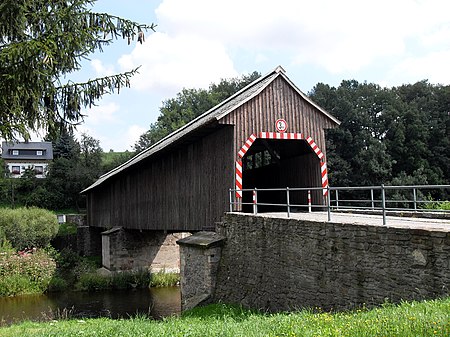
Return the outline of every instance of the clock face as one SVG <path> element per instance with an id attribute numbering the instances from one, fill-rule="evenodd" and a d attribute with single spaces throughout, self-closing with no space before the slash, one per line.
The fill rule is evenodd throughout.
<path id="1" fill-rule="evenodd" d="M 287 129 L 287 122 L 283 119 L 278 119 L 276 122 L 276 130 L 281 133 L 286 131 Z"/>

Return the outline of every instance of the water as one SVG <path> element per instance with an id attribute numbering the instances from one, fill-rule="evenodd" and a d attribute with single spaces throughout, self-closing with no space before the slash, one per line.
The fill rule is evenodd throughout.
<path id="1" fill-rule="evenodd" d="M 5 325 L 27 320 L 39 321 L 53 319 L 58 319 L 67 315 L 71 318 L 92 318 L 97 317 L 126 318 L 144 314 L 156 319 L 179 314 L 181 310 L 181 299 L 179 287 L 170 287 L 166 288 L 158 288 L 91 292 L 76 292 L 54 293 L 43 295 L 31 295 L 6 298 L 0 298 L 0 325 Z"/>

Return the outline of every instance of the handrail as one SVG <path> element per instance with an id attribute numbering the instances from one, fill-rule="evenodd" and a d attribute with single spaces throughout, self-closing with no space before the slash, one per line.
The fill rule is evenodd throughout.
<path id="1" fill-rule="evenodd" d="M 313 208 L 327 209 L 328 221 L 331 221 L 331 215 L 332 211 L 346 210 L 363 211 L 378 211 L 382 213 L 383 225 L 386 225 L 386 213 L 391 211 L 428 212 L 434 212 L 450 214 L 450 210 L 440 209 L 427 209 L 420 205 L 426 205 L 431 203 L 442 202 L 442 200 L 430 200 L 423 196 L 421 191 L 428 190 L 444 190 L 446 195 L 450 195 L 450 185 L 413 185 L 401 186 L 381 185 L 379 186 L 328 187 L 295 187 L 277 188 L 229 189 L 230 212 L 237 211 L 242 211 L 243 206 L 252 206 L 253 214 L 258 214 L 259 207 L 269 206 L 274 207 L 286 208 L 287 216 L 290 217 L 295 208 L 304 208 L 311 212 Z M 285 202 L 276 203 L 263 201 L 258 201 L 258 194 L 267 193 L 272 192 L 285 192 Z M 251 202 L 245 202 L 241 199 L 236 199 L 236 192 L 252 192 L 252 197 Z M 292 197 L 295 192 L 306 192 L 307 198 L 305 203 L 291 202 L 296 199 Z M 412 194 L 412 200 L 406 198 L 404 194 L 389 197 L 385 194 L 392 191 L 396 192 L 401 191 Z M 313 203 L 311 197 L 311 191 L 316 191 L 316 196 L 319 190 L 322 198 L 315 197 L 321 202 Z M 364 195 L 359 194 L 370 191 L 370 198 L 364 199 Z M 339 198 L 339 193 L 347 193 L 344 199 Z M 354 196 L 355 191 L 358 195 L 357 198 L 349 198 Z M 398 207 L 405 204 L 409 207 Z M 380 195 L 375 197 L 375 192 Z"/>

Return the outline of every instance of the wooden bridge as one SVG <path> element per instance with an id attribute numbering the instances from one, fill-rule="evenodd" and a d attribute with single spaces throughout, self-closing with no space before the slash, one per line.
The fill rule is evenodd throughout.
<path id="1" fill-rule="evenodd" d="M 160 256 L 162 251 L 176 248 L 175 242 L 179 237 L 172 233 L 195 232 L 210 228 L 220 221 L 232 202 L 236 210 L 245 210 L 247 204 L 252 205 L 252 193 L 243 192 L 248 189 L 274 189 L 294 186 L 301 189 L 288 200 L 293 204 L 306 205 L 310 199 L 315 206 L 325 207 L 327 203 L 328 184 L 325 130 L 339 126 L 339 121 L 307 97 L 287 76 L 282 66 L 261 77 L 243 89 L 123 164 L 102 176 L 93 184 L 83 191 L 87 198 L 87 237 L 101 245 L 104 266 L 110 270 L 139 268 L 153 263 L 160 258 L 162 265 L 167 259 Z M 277 193 L 268 197 L 260 196 L 259 201 L 268 204 L 285 203 L 286 193 Z M 231 199 L 229 195 L 230 187 L 234 192 Z M 304 216 L 317 218 L 318 214 Z"/>
<path id="2" fill-rule="evenodd" d="M 83 191 L 87 197 L 88 225 L 103 228 L 120 227 L 129 229 L 175 231 L 198 231 L 220 220 L 229 203 L 228 192 L 229 187 L 244 188 L 270 188 L 290 186 L 305 187 L 318 187 L 327 186 L 325 129 L 337 127 L 339 121 L 311 100 L 287 77 L 283 68 L 277 66 L 275 70 L 261 77 L 243 89 L 125 163 L 102 176 L 94 184 Z M 324 202 L 322 192 L 315 192 L 312 197 L 315 203 Z M 297 202 L 306 202 L 307 195 L 303 193 L 297 196 Z M 247 197 L 237 193 L 236 198 Z"/>

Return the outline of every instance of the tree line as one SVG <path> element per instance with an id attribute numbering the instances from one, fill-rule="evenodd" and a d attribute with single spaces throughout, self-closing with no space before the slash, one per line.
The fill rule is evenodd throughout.
<path id="1" fill-rule="evenodd" d="M 312 99 L 340 120 L 341 124 L 338 128 L 327 131 L 327 149 L 330 185 L 338 186 L 364 186 L 385 184 L 398 185 L 427 184 L 449 184 L 450 179 L 450 86 L 431 84 L 425 81 L 388 88 L 384 88 L 372 83 L 360 83 L 354 80 L 342 81 L 338 88 L 321 83 L 317 84 L 309 94 Z"/>
<path id="2" fill-rule="evenodd" d="M 132 157 L 132 152 L 120 153 L 109 160 L 105 160 L 106 155 L 103 151 L 98 140 L 86 134 L 82 134 L 78 142 L 71 130 L 65 130 L 55 139 L 46 138 L 53 143 L 54 158 L 49 165 L 45 179 L 37 178 L 33 169 L 27 169 L 20 179 L 10 177 L 2 163 L 0 170 L 0 206 L 16 207 L 25 206 L 34 206 L 54 210 L 81 211 L 86 208 L 85 196 L 79 193 L 98 179 L 99 176 Z"/>
<path id="3" fill-rule="evenodd" d="M 392 185 L 449 184 L 450 169 L 450 86 L 430 84 L 426 81 L 389 88 L 384 88 L 372 83 L 360 83 L 354 80 L 344 80 L 337 88 L 320 82 L 308 93 L 309 97 L 340 120 L 341 126 L 326 131 L 329 178 L 331 186 L 365 186 L 385 184 Z M 220 80 L 219 84 L 211 84 L 208 89 L 183 89 L 176 97 L 163 102 L 158 118 L 139 139 L 134 146 L 134 151 L 122 154 L 107 163 L 103 160 L 105 156 L 98 140 L 84 134 L 78 143 L 71 131 L 64 129 L 57 138 L 52 139 L 54 146 L 54 159 L 49 169 L 47 179 L 36 179 L 33 172 L 26 173 L 22 179 L 12 179 L 0 178 L 0 190 L 2 203 L 43 207 L 51 209 L 85 209 L 85 198 L 79 192 L 94 182 L 100 175 L 121 164 L 135 154 L 147 148 L 241 89 L 259 77 L 259 73 L 255 72 L 238 78 Z"/>

